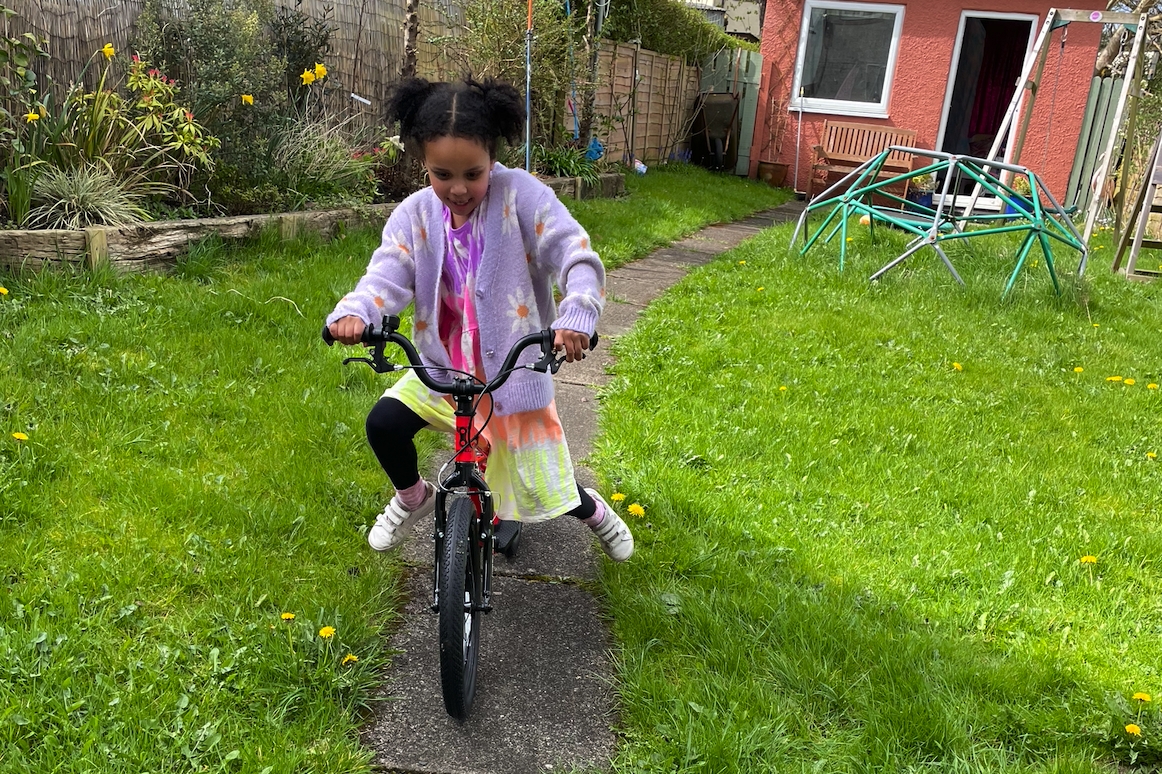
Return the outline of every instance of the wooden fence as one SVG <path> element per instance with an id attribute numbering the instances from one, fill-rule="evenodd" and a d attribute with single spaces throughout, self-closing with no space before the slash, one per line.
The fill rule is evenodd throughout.
<path id="1" fill-rule="evenodd" d="M 605 41 L 599 54 L 599 71 L 595 110 L 599 117 L 594 126 L 594 133 L 605 145 L 607 158 L 621 160 L 633 156 L 646 162 L 664 160 L 687 147 L 690 121 L 699 94 L 700 68 L 686 65 L 682 59 L 639 48 L 628 44 L 615 44 Z"/>
<path id="2" fill-rule="evenodd" d="M 314 18 L 327 18 L 335 28 L 326 60 L 329 83 L 340 88 L 344 96 L 354 93 L 371 101 L 366 111 L 379 116 L 388 86 L 397 80 L 403 54 L 403 32 L 406 0 L 303 0 L 298 9 Z M 41 70 L 59 84 L 74 82 L 92 56 L 107 43 L 112 43 L 117 51 L 127 51 L 133 43 L 137 22 L 144 4 L 142 0 L 7 0 L 17 13 L 9 22 L 10 34 L 30 33 L 47 40 L 51 57 Z M 423 75 L 441 73 L 443 52 L 437 40 L 452 33 L 460 12 L 458 3 L 441 1 L 421 3 L 421 31 L 418 50 L 418 68 Z M 166 9 L 178 15 L 186 5 L 183 0 L 164 0 Z M 277 4 L 295 8 L 292 1 Z M 351 100 L 357 110 L 364 104 Z M 323 17 L 329 7 L 331 15 Z"/>
<path id="3" fill-rule="evenodd" d="M 700 68 L 687 65 L 680 59 L 625 44 L 604 43 L 600 55 L 596 109 L 600 117 L 593 130 L 605 145 L 607 158 L 622 160 L 632 155 L 647 162 L 669 159 L 673 152 L 685 149 L 690 120 L 699 92 Z M 336 28 L 326 60 L 329 81 L 343 96 L 353 93 L 370 101 L 369 106 L 351 99 L 351 107 L 378 122 L 388 87 L 397 80 L 402 57 L 405 0 L 304 0 L 298 8 L 316 18 L 322 18 L 326 7 L 331 9 L 330 22 Z M 62 85 L 76 80 L 88 60 L 108 42 L 119 51 L 127 51 L 132 45 L 144 0 L 7 0 L 18 14 L 9 21 L 9 35 L 29 32 L 47 40 L 51 58 L 42 67 L 43 72 Z M 437 0 L 422 3 L 418 64 L 421 75 L 445 78 L 453 69 L 440 41 L 457 33 L 462 14 L 460 0 Z M 166 9 L 180 15 L 186 0 L 164 0 Z M 572 112 L 565 111 L 567 136 L 573 134 Z M 284 0 L 279 4 L 294 7 L 294 3 Z"/>

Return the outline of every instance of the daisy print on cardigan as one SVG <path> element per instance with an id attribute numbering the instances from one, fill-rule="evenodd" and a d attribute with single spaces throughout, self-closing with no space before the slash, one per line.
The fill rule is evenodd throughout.
<path id="1" fill-rule="evenodd" d="M 495 378 L 505 354 L 520 337 L 519 331 L 533 332 L 545 328 L 572 330 L 593 336 L 603 304 L 604 269 L 587 235 L 550 188 L 523 170 L 507 168 L 496 162 L 478 219 L 483 233 L 483 257 L 471 296 L 478 318 L 482 368 L 488 378 Z M 328 317 L 327 324 L 349 315 L 377 325 L 384 314 L 400 314 L 414 301 L 416 345 L 424 362 L 437 369 L 449 368 L 449 354 L 440 341 L 438 329 L 442 278 L 447 244 L 442 223 L 443 205 L 430 187 L 414 193 L 394 209 L 384 227 L 382 243 L 372 255 L 364 275 Z M 553 396 L 551 376 L 520 368 L 496 394 L 496 413 L 501 416 L 546 407 Z M 526 352 L 525 363 L 536 358 L 534 352 Z M 559 302 L 552 290 L 560 288 Z"/>

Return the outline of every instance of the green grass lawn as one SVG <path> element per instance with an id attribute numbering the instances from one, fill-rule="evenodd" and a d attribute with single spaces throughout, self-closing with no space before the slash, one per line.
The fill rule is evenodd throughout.
<path id="1" fill-rule="evenodd" d="M 355 735 L 385 662 L 384 637 L 392 628 L 399 597 L 399 564 L 367 550 L 362 533 L 391 492 L 364 441 L 362 422 L 385 383 L 368 369 L 339 365 L 344 352 L 324 348 L 318 336 L 324 315 L 361 274 L 378 234 L 364 231 L 326 245 L 280 242 L 271 235 L 238 251 L 199 249 L 172 276 L 0 275 L 0 461 L 0 770 L 6 772 L 143 772 L 148 771 L 367 772 L 370 756 Z M 682 169 L 658 170 L 631 182 L 632 196 L 615 204 L 588 201 L 575 206 L 599 250 L 623 261 L 704 225 L 782 202 L 787 194 L 737 179 Z"/>
<path id="2" fill-rule="evenodd" d="M 904 249 L 901 235 L 880 229 L 878 245 L 856 226 L 842 274 L 835 244 L 789 255 L 790 225 L 764 233 L 699 270 L 647 309 L 632 333 L 616 341 L 616 375 L 602 397 L 601 438 L 591 461 L 607 483 L 646 510 L 632 524 L 638 552 L 629 564 L 608 567 L 603 581 L 619 649 L 623 735 L 617 771 L 796 772 L 1090 772 L 1156 766 L 1162 758 L 1162 545 L 1162 340 L 1158 324 L 1162 285 L 1133 283 L 1110 275 L 1108 236 L 1100 236 L 1086 280 L 1066 277 L 1063 297 L 1055 298 L 1042 260 L 1025 270 L 1008 302 L 1000 302 L 1015 239 L 949 247 L 968 288 L 958 287 L 933 253 L 925 250 L 872 286 L 866 277 Z M 1076 255 L 1060 250 L 1058 269 L 1076 270 Z"/>

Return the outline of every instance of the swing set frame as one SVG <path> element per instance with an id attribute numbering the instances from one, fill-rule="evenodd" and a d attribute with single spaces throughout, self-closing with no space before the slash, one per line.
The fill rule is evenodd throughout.
<path id="1" fill-rule="evenodd" d="M 1090 23 L 1122 25 L 1135 33 L 1123 87 L 1098 171 L 1094 176 L 1097 188 L 1088 205 L 1082 241 L 1088 245 L 1103 205 L 1102 192 L 1110 178 L 1114 180 L 1115 231 L 1121 231 L 1120 215 L 1124 204 L 1124 181 L 1127 164 L 1114 164 L 1115 157 L 1128 139 L 1134 137 L 1140 93 L 1148 14 L 1142 14 L 1050 8 L 1034 45 L 1026 57 L 1021 76 L 992 146 L 985 159 L 1019 166 L 1021 156 L 1050 47 L 1049 42 L 1054 31 L 1074 23 Z M 1002 159 L 1001 147 L 1014 121 L 1018 121 L 1016 137 L 1011 150 L 1006 149 Z M 971 217 L 983 189 L 978 182 L 974 187 L 965 215 Z M 1051 110 L 1055 109 L 1056 88 L 1054 88 L 1054 101 Z M 1062 54 L 1064 49 L 1064 35 L 1063 31 Z"/>

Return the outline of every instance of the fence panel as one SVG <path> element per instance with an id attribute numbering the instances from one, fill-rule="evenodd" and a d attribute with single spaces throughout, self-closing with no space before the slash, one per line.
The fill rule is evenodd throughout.
<path id="1" fill-rule="evenodd" d="M 700 74 L 699 67 L 689 67 L 680 59 L 626 44 L 615 44 L 606 42 L 599 53 L 598 87 L 596 91 L 594 133 L 605 145 L 607 158 L 625 160 L 632 156 L 647 162 L 666 160 L 687 147 L 690 119 L 697 99 Z"/>
<path id="2" fill-rule="evenodd" d="M 329 82 L 345 96 L 352 92 L 373 102 L 364 111 L 379 117 L 388 87 L 398 79 L 403 53 L 403 32 L 406 0 L 303 0 L 299 10 L 315 18 L 323 18 L 330 8 L 333 31 L 327 61 Z M 9 34 L 17 35 L 28 32 L 47 40 L 51 59 L 40 69 L 58 84 L 69 84 L 78 78 L 87 62 L 105 43 L 112 43 L 118 51 L 128 51 L 134 40 L 137 21 L 143 9 L 143 0 L 9 0 L 17 14 L 9 23 Z M 421 75 L 435 76 L 445 70 L 442 47 L 432 40 L 452 34 L 462 15 L 458 1 L 421 3 L 417 66 Z M 188 6 L 184 0 L 164 0 L 164 8 L 178 17 Z M 293 1 L 275 5 L 294 8 Z M 352 103 L 356 110 L 363 103 Z"/>

